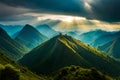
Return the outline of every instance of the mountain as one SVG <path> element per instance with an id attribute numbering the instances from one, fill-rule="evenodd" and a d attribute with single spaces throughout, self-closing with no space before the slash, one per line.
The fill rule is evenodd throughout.
<path id="1" fill-rule="evenodd" d="M 4 25 L 0 24 L 0 27 L 6 31 L 9 35 L 10 36 L 12 37 L 16 32 L 20 31 L 23 27 L 24 26 L 18 25 Z"/>
<path id="2" fill-rule="evenodd" d="M 45 20 L 42 20 L 36 24 L 39 25 L 46 25 L 46 24 L 52 27 L 53 29 L 53 27 L 57 27 L 57 25 L 62 26 L 58 24 L 61 24 L 62 21 L 60 20 L 46 19 Z"/>
<path id="3" fill-rule="evenodd" d="M 19 61 L 22 65 L 26 66 L 33 71 L 37 72 L 39 75 L 39 73 L 48 74 L 57 70 L 63 67 L 73 65 L 79 66 L 87 68 L 94 67 L 103 72 L 105 72 L 110 75 L 114 76 L 118 76 L 119 72 L 120 74 L 119 62 L 116 61 L 105 54 L 91 47 L 90 46 L 83 43 L 82 42 L 71 37 L 66 35 L 59 34 L 59 35 L 54 37 L 47 41 L 43 43 L 39 46 L 37 47 L 27 54 L 21 59 Z"/>
<path id="4" fill-rule="evenodd" d="M 3 52 L 11 58 L 15 60 L 17 60 L 23 56 L 24 54 L 28 52 L 27 48 L 20 44 L 14 40 L 8 35 L 6 31 L 4 31 L 1 27 L 0 30 L 0 51 L 2 51 Z"/>
<path id="5" fill-rule="evenodd" d="M 95 80 L 113 80 L 112 78 L 104 74 L 103 74 L 95 69 L 94 68 L 90 69 L 85 69 L 78 66 L 73 66 L 65 67 L 56 72 L 50 79 L 46 77 L 40 76 L 37 75 L 33 73 L 27 69 L 19 65 L 15 62 L 13 61 L 5 55 L 3 55 L 5 54 L 0 52 L 0 74 L 1 72 L 0 80 L 51 80 L 52 77 L 52 80 L 64 80 L 62 79 L 71 80 L 76 80 L 80 79 L 85 80 L 92 80 L 90 79 Z M 87 74 L 87 78 L 86 76 Z"/>
<path id="6" fill-rule="evenodd" d="M 59 33 L 48 26 L 49 25 L 43 24 L 44 25 L 40 25 L 35 28 L 39 30 L 39 32 L 40 32 L 49 38 L 50 38 L 55 36 Z"/>
<path id="7" fill-rule="evenodd" d="M 98 46 L 98 50 L 99 49 L 106 52 L 107 54 L 115 58 L 120 59 L 120 51 L 119 53 L 120 45 L 120 38 L 117 38 L 104 44 L 100 46 Z"/>
<path id="8" fill-rule="evenodd" d="M 95 30 L 87 32 L 84 33 L 79 36 L 79 40 L 80 40 L 88 44 L 92 43 L 92 42 L 101 36 L 109 34 L 110 34 L 112 33 L 105 31 L 101 30 L 97 29 L 99 30 Z"/>
<path id="9" fill-rule="evenodd" d="M 0 80 L 46 80 L 44 78 L 37 75 L 33 73 L 27 69 L 21 66 L 14 61 L 9 58 L 4 54 L 6 53 L 2 53 L 0 50 Z"/>
<path id="10" fill-rule="evenodd" d="M 104 35 L 99 37 L 94 41 L 93 41 L 91 45 L 95 47 L 99 46 L 106 43 L 107 42 L 108 42 L 117 38 L 120 37 L 120 31 L 115 31 L 117 32 L 112 32 L 109 34 Z"/>
<path id="11" fill-rule="evenodd" d="M 42 34 L 32 26 L 27 24 L 26 26 L 25 24 L 25 26 L 18 34 L 15 39 L 15 40 L 21 44 L 25 45 L 27 48 L 32 49 L 34 48 L 46 40 L 47 40 L 47 37 Z"/>

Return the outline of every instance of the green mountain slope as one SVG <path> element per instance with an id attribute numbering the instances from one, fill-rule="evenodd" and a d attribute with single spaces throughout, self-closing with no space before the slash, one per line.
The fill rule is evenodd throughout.
<path id="1" fill-rule="evenodd" d="M 120 70 L 118 62 L 117 62 L 113 59 L 101 52 L 85 44 L 84 44 L 78 40 L 75 39 L 69 36 L 60 34 L 60 35 L 57 36 L 47 41 L 31 51 L 31 52 L 24 56 L 19 62 L 24 65 L 28 67 L 30 69 L 38 73 L 48 73 L 53 72 L 63 67 L 71 65 L 75 65 L 83 67 L 88 67 L 86 68 L 94 67 L 103 72 L 105 72 L 109 74 L 109 75 L 116 76 L 117 76 L 119 72 L 120 74 Z"/>
<path id="2" fill-rule="evenodd" d="M 19 65 L 14 61 L 13 61 L 9 58 L 3 53 L 0 51 L 0 72 L 1 76 L 0 74 L 0 80 L 46 80 L 43 78 L 38 76 L 27 69 Z M 17 74 L 15 70 L 17 70 L 18 73 Z M 5 66 L 5 69 L 2 70 L 2 68 L 4 68 Z M 15 78 L 18 77 L 17 79 Z M 3 71 L 5 72 L 2 72 Z"/>
<path id="3" fill-rule="evenodd" d="M 106 52 L 107 54 L 115 58 L 120 59 L 120 53 L 119 55 L 120 51 L 119 53 L 120 45 L 120 38 L 117 38 L 113 40 L 102 45 L 97 48 L 99 49 Z"/>
<path id="4" fill-rule="evenodd" d="M 65 67 L 61 69 L 57 72 L 56 73 L 55 77 L 54 75 L 54 80 L 114 80 L 112 78 L 102 73 L 94 68 L 89 69 L 85 69 L 78 66 L 72 66 L 74 65 L 67 67 Z"/>
<path id="5" fill-rule="evenodd" d="M 27 48 L 20 44 L 14 40 L 1 28 L 0 29 L 0 51 L 4 52 L 6 54 L 10 57 L 15 60 L 17 60 L 24 55 L 24 54 L 28 52 Z"/>
<path id="6" fill-rule="evenodd" d="M 25 24 L 25 26 L 19 33 L 16 37 L 15 40 L 20 43 L 24 45 L 30 49 L 32 49 L 39 45 L 41 43 L 45 41 L 46 39 L 47 41 L 47 37 L 46 37 L 43 35 L 33 27 L 32 26 L 27 24 L 26 26 Z"/>

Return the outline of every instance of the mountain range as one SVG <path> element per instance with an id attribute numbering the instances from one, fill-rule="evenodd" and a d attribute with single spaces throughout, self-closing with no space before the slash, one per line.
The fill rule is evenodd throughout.
<path id="1" fill-rule="evenodd" d="M 98 30 L 100 29 L 96 30 L 95 30 L 87 32 L 80 34 L 78 39 L 84 42 L 85 43 L 90 44 L 96 40 L 98 38 L 104 35 L 110 34 L 112 33 L 102 30 Z"/>
<path id="2" fill-rule="evenodd" d="M 0 24 L 0 80 L 11 80 L 9 79 L 16 80 L 80 80 L 114 80 L 111 78 L 115 78 L 119 80 L 120 68 L 120 60 L 119 62 L 120 56 L 119 52 L 120 44 L 120 31 L 107 32 L 107 31 L 100 30 L 96 30 L 83 33 L 76 31 L 72 31 L 64 32 L 64 31 L 61 33 L 53 29 L 52 30 L 53 26 L 52 27 L 46 24 L 35 26 L 35 27 L 31 25 L 27 24 L 25 26 L 15 25 L 16 26 L 10 25 L 4 25 Z M 48 21 L 51 25 L 55 25 L 59 23 L 59 21 L 56 21 L 52 24 L 49 19 Z M 31 71 L 28 70 L 30 69 Z"/>
<path id="3" fill-rule="evenodd" d="M 120 59 L 120 51 L 119 53 L 120 45 L 120 38 L 117 38 L 104 44 L 100 46 L 98 46 L 98 49 L 104 51 L 109 55 L 115 58 Z"/>
<path id="4" fill-rule="evenodd" d="M 115 31 L 117 32 L 113 32 L 109 34 L 103 35 L 99 37 L 90 44 L 95 47 L 96 47 L 106 43 L 107 42 L 108 42 L 117 38 L 120 37 L 120 31 Z"/>
<path id="5" fill-rule="evenodd" d="M 61 34 L 57 35 L 59 36 L 56 36 L 45 42 L 40 45 L 27 54 L 21 59 L 19 61 L 22 65 L 26 66 L 33 71 L 34 71 L 39 74 L 39 73 L 48 74 L 57 70 L 63 67 L 73 65 L 80 66 L 86 68 L 94 67 L 103 72 L 105 72 L 110 75 L 113 76 L 118 76 L 118 75 L 120 72 L 120 66 L 119 68 L 120 63 L 116 61 L 104 53 L 101 52 L 96 50 L 95 48 L 91 47 L 90 46 L 85 44 L 80 41 L 75 39 L 70 36 Z M 28 63 L 29 62 L 31 63 Z"/>

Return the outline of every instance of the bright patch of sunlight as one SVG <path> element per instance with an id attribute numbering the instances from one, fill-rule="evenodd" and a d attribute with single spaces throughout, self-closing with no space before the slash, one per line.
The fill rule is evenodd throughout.
<path id="1" fill-rule="evenodd" d="M 38 21 L 46 20 L 46 19 L 59 20 L 67 22 L 71 22 L 75 20 L 86 20 L 86 18 L 84 17 L 72 16 L 59 15 L 45 15 L 47 16 L 42 16 L 37 18 Z"/>

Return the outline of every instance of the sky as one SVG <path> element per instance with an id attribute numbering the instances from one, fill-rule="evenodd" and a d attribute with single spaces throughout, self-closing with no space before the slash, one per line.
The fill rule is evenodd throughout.
<path id="1" fill-rule="evenodd" d="M 81 30 L 81 31 L 97 29 L 110 30 L 110 31 L 115 30 L 119 30 L 120 28 L 120 4 L 120 0 L 0 0 L 0 24 L 4 24 L 7 25 L 11 24 L 14 25 L 18 24 L 20 25 L 29 24 L 36 25 L 41 23 L 42 24 L 44 23 L 49 25 L 57 30 L 64 30 L 62 29 L 69 30 Z"/>

